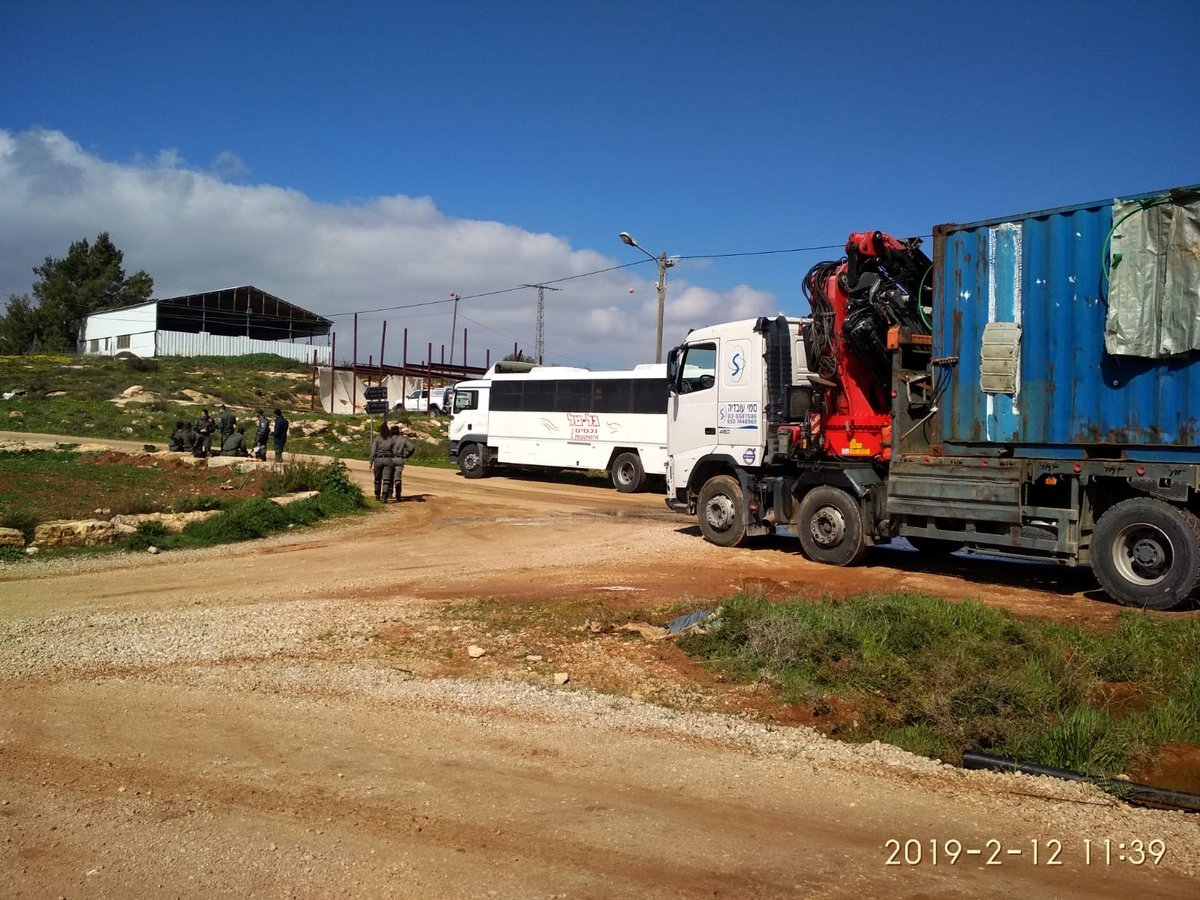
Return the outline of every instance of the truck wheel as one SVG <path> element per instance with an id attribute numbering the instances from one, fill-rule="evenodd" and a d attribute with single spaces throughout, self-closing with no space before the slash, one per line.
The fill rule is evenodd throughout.
<path id="1" fill-rule="evenodd" d="M 805 495 L 799 507 L 797 529 L 804 552 L 814 561 L 839 566 L 849 566 L 861 560 L 867 550 L 861 513 L 858 504 L 844 491 L 831 487 L 824 486 L 815 488 Z"/>
<path id="2" fill-rule="evenodd" d="M 697 503 L 698 524 L 705 538 L 715 545 L 726 547 L 738 546 L 744 541 L 746 534 L 746 518 L 744 493 L 738 481 L 731 476 L 721 475 L 708 480 L 701 489 Z"/>
<path id="3" fill-rule="evenodd" d="M 1099 520 L 1092 538 L 1091 560 L 1094 572 L 1102 588 L 1122 605 L 1159 610 L 1171 610 L 1188 599 L 1200 583 L 1200 519 L 1190 512 L 1161 501 L 1147 498 L 1134 498 L 1114 504 Z"/>
<path id="4" fill-rule="evenodd" d="M 905 538 L 913 548 L 923 555 L 934 556 L 944 556 L 949 555 L 963 548 L 963 542 L 954 540 L 915 535 L 911 536 L 904 535 Z"/>
<path id="5" fill-rule="evenodd" d="M 613 484 L 620 493 L 632 493 L 640 491 L 644 487 L 646 476 L 640 458 L 636 452 L 624 452 L 617 456 L 611 468 L 610 475 Z"/>
<path id="6" fill-rule="evenodd" d="M 474 443 L 469 443 L 460 447 L 458 455 L 458 466 L 464 477 L 474 479 L 483 477 L 485 473 L 482 451 L 479 445 Z"/>

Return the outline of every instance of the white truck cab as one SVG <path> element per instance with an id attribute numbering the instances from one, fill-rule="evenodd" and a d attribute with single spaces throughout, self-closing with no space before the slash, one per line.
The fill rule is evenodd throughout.
<path id="1" fill-rule="evenodd" d="M 768 399 L 765 373 L 766 337 L 756 326 L 759 320 L 742 320 L 693 330 L 685 342 L 669 354 L 668 451 L 667 478 L 669 500 L 685 502 L 690 488 L 693 497 L 707 476 L 695 467 L 724 463 L 736 469 L 753 470 L 763 465 L 768 440 L 766 414 Z M 794 383 L 803 383 L 809 375 L 800 327 L 804 320 L 788 318 L 793 344 L 791 358 L 793 371 L 788 373 Z"/>

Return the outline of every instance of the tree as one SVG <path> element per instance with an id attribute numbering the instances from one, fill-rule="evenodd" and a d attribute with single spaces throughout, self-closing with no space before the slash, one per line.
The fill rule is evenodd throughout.
<path id="1" fill-rule="evenodd" d="M 518 349 L 517 351 L 504 357 L 502 361 L 532 362 L 532 360 L 524 354 L 523 350 Z"/>
<path id="2" fill-rule="evenodd" d="M 136 304 L 148 300 L 153 290 L 153 280 L 146 272 L 140 270 L 127 278 L 123 268 L 123 254 L 112 242 L 107 232 L 102 232 L 90 246 L 86 239 L 72 243 L 64 259 L 46 258 L 44 263 L 33 270 L 40 279 L 33 285 L 33 292 L 38 301 L 37 315 L 40 321 L 44 350 L 75 350 L 80 328 L 86 316 L 96 312 Z"/>
<path id="3" fill-rule="evenodd" d="M 9 297 L 5 308 L 4 315 L 0 317 L 0 355 L 21 355 L 38 352 L 42 346 L 40 312 L 32 305 L 28 296 L 19 296 L 14 294 Z"/>

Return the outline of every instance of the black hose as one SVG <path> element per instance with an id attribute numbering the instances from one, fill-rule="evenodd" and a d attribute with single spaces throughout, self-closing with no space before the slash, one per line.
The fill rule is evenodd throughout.
<path id="1" fill-rule="evenodd" d="M 1014 772 L 1091 783 L 1129 803 L 1150 807 L 1181 810 L 1189 812 L 1200 812 L 1200 795 L 1170 790 L 1102 776 L 1092 776 L 1067 770 L 990 755 L 975 751 L 966 751 L 963 755 L 963 767 L 967 769 L 982 769 Z"/>

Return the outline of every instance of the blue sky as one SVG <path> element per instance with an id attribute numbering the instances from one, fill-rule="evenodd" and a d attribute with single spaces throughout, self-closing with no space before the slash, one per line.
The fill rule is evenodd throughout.
<path id="1" fill-rule="evenodd" d="M 149 3 L 2 0 L 0 9 L 0 264 L 0 297 L 29 292 L 34 265 L 105 229 L 125 252 L 127 269 L 150 271 L 160 297 L 250 282 L 336 319 L 340 357 L 349 348 L 349 311 L 410 306 L 361 318 L 361 345 L 375 347 L 383 318 L 392 337 L 408 326 L 411 346 L 449 343 L 451 304 L 410 305 L 494 291 L 631 263 L 643 258 L 616 238 L 628 230 L 649 250 L 687 257 L 842 244 L 850 231 L 880 229 L 900 235 L 927 234 L 940 222 L 973 220 L 1200 181 L 1200 101 L 1194 62 L 1200 39 L 1200 3 L 1014 2 L 1003 6 L 925 3 L 541 2 Z M 546 301 L 547 360 L 600 367 L 653 360 L 655 267 L 646 264 L 567 282 Z M 669 272 L 666 344 L 679 341 L 690 327 L 761 313 L 807 311 L 798 286 L 812 263 L 841 254 L 825 251 L 685 260 Z M 535 292 L 526 290 L 464 300 L 459 307 L 474 357 L 533 348 Z"/>

